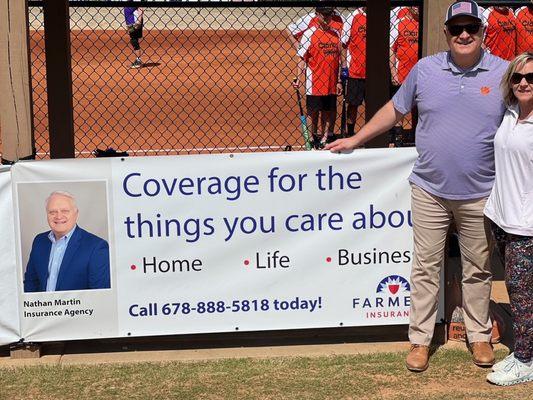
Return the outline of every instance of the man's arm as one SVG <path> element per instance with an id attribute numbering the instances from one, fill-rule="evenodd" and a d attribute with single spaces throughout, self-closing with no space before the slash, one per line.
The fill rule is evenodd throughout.
<path id="1" fill-rule="evenodd" d="M 397 67 L 397 60 L 395 51 L 391 48 L 389 54 L 389 59 L 391 75 L 391 80 L 394 85 L 398 86 L 401 83 L 399 83 Z"/>
<path id="2" fill-rule="evenodd" d="M 394 125 L 404 117 L 404 115 L 395 109 L 392 100 L 388 101 L 357 134 L 351 137 L 343 139 L 339 139 L 325 146 L 325 149 L 334 152 L 338 152 L 350 150 L 361 146 L 368 141 L 391 129 Z"/>
<path id="3" fill-rule="evenodd" d="M 39 281 L 38 276 L 36 272 L 34 263 L 30 254 L 30 258 L 27 265 L 26 270 L 24 277 L 24 292 L 28 293 L 31 292 L 39 292 Z"/>
<path id="4" fill-rule="evenodd" d="M 39 286 L 39 279 L 36 268 L 35 259 L 35 255 L 34 255 L 36 244 L 36 238 L 32 245 L 32 247 L 24 276 L 24 292 L 28 293 L 31 292 L 36 292 L 40 291 Z"/>
<path id="5" fill-rule="evenodd" d="M 89 267 L 89 289 L 103 289 L 110 288 L 110 272 L 109 249 L 108 243 L 105 240 L 101 239 L 97 245 L 91 257 Z"/>
<path id="6" fill-rule="evenodd" d="M 302 77 L 305 70 L 306 63 L 305 63 L 304 59 L 300 59 L 298 62 L 297 67 L 297 72 L 295 78 L 297 79 L 293 82 L 293 86 L 298 89 L 301 85 L 302 80 L 300 78 Z"/>
<path id="7" fill-rule="evenodd" d="M 293 86 L 296 88 L 300 87 L 302 81 L 300 79 L 303 75 L 305 70 L 306 64 L 306 60 L 307 52 L 310 46 L 311 42 L 311 37 L 314 29 L 308 29 L 302 36 L 298 48 L 297 54 L 299 58 L 297 65 L 296 79 L 293 83 Z"/>

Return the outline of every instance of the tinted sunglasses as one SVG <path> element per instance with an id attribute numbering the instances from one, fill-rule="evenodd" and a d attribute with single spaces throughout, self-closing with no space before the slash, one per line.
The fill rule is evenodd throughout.
<path id="1" fill-rule="evenodd" d="M 477 23 L 472 23 L 474 24 L 456 25 L 448 25 L 447 29 L 449 33 L 453 36 L 457 36 L 461 35 L 463 31 L 465 31 L 469 34 L 477 34 L 481 28 L 481 24 Z"/>
<path id="2" fill-rule="evenodd" d="M 516 72 L 512 74 L 510 79 L 512 84 L 518 84 L 523 80 L 521 79 L 525 78 L 527 83 L 529 84 L 533 84 L 533 72 L 525 74 L 521 74 Z"/>

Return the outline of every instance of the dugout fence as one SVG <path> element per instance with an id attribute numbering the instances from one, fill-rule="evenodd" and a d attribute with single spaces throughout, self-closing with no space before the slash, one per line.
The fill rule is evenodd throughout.
<path id="1" fill-rule="evenodd" d="M 70 43 L 75 156 L 81 157 L 91 156 L 96 148 L 111 147 L 137 155 L 150 155 L 283 150 L 290 146 L 293 150 L 303 149 L 295 92 L 292 83 L 298 59 L 295 44 L 287 28 L 313 10 L 319 1 L 280 1 L 228 2 L 124 1 L 70 1 Z M 37 158 L 49 158 L 50 148 L 43 1 L 29 1 L 29 19 L 33 107 Z M 144 8 L 144 24 L 143 37 L 140 41 L 144 66 L 138 70 L 129 68 L 135 58 L 126 27 L 123 8 L 132 5 Z M 397 34 L 401 18 L 407 7 L 414 7 L 422 14 L 422 0 L 392 1 L 391 16 L 391 36 Z M 366 1 L 330 1 L 346 19 L 356 10 L 366 6 Z M 518 8 L 528 2 L 494 2 L 480 2 L 485 8 L 495 4 Z M 356 129 L 364 125 L 365 115 L 363 103 L 356 121 Z M 422 48 L 421 22 L 415 35 L 418 49 Z M 340 97 L 335 132 L 340 133 Z M 381 79 L 389 83 L 392 77 L 388 74 Z M 408 119 L 404 129 L 411 129 L 412 125 Z M 388 58 L 381 62 L 385 65 L 391 64 Z"/>
<path id="2" fill-rule="evenodd" d="M 144 68 L 133 70 L 129 68 L 135 58 L 125 24 L 123 10 L 129 3 L 113 1 L 70 1 L 70 27 L 73 111 L 76 156 L 90 156 L 96 148 L 111 147 L 139 155 L 144 155 L 283 150 L 289 146 L 296 150 L 303 148 L 295 91 L 292 85 L 298 59 L 295 44 L 288 30 L 289 25 L 315 9 L 317 1 L 236 2 L 137 2 L 133 4 L 144 9 L 144 31 L 140 43 L 143 53 Z M 49 158 L 49 147 L 43 2 L 29 1 L 31 62 L 37 158 Z M 347 17 L 358 8 L 366 6 L 366 1 L 334 2 L 339 13 Z M 410 6 L 420 7 L 421 1 L 403 1 L 394 4 L 395 9 Z M 364 124 L 364 105 L 359 111 L 357 126 Z M 336 131 L 340 131 L 340 97 Z"/>

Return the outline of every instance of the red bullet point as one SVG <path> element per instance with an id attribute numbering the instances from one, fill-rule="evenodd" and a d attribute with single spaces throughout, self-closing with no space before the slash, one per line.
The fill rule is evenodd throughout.
<path id="1" fill-rule="evenodd" d="M 332 260 L 332 258 L 331 257 L 327 257 L 326 260 L 329 264 Z"/>
<path id="2" fill-rule="evenodd" d="M 136 270 L 137 266 L 136 268 L 136 265 L 131 265 L 130 269 L 131 267 L 131 270 Z"/>
<path id="3" fill-rule="evenodd" d="M 250 261 L 248 260 L 244 260 L 244 265 L 247 266 L 249 265 Z"/>

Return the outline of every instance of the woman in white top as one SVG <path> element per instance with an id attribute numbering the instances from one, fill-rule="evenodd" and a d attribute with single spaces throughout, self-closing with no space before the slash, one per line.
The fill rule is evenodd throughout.
<path id="1" fill-rule="evenodd" d="M 494 372 L 487 375 L 488 381 L 500 385 L 510 385 L 533 380 L 533 367 L 532 363 L 533 351 L 533 53 L 527 52 L 516 57 L 510 64 L 502 80 L 503 95 L 508 108 L 494 139 L 496 175 L 494 186 L 485 208 L 485 214 L 493 223 L 493 229 L 499 249 L 505 261 L 505 279 L 513 315 L 513 331 L 515 338 L 514 352 L 492 367 Z"/>

